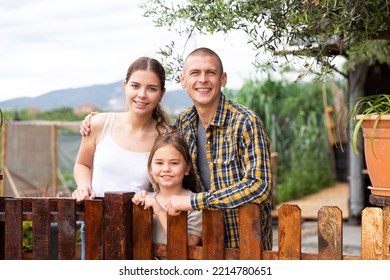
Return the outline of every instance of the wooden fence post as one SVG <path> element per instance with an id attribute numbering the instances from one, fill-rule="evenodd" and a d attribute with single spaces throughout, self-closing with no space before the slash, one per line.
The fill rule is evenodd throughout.
<path id="1" fill-rule="evenodd" d="M 188 257 L 188 242 L 187 219 L 187 212 L 183 211 L 177 216 L 172 216 L 168 215 L 167 218 L 167 259 L 174 260 L 186 260 Z"/>
<path id="2" fill-rule="evenodd" d="M 5 258 L 5 222 L 0 219 L 0 260 L 4 260 Z M 5 197 L 0 197 L 0 212 L 4 212 L 5 206 Z M 1 173 L 0 175 L 2 176 Z M 2 179 L 1 177 L 0 180 Z"/>
<path id="3" fill-rule="evenodd" d="M 32 198 L 32 220 L 33 228 L 32 226 L 33 234 L 33 259 L 38 260 L 47 260 L 51 259 L 50 252 L 50 239 L 51 235 L 50 230 L 51 214 L 50 203 L 50 199 L 46 198 Z"/>
<path id="4" fill-rule="evenodd" d="M 134 212 L 133 221 L 133 240 L 134 244 L 133 253 L 133 259 L 140 260 L 152 260 L 154 255 L 153 248 L 153 209 L 144 209 L 144 206 L 140 205 L 133 205 L 133 214 Z"/>
<path id="5" fill-rule="evenodd" d="M 22 244 L 23 235 L 22 224 L 22 199 L 5 199 L 5 260 L 22 260 L 22 253 L 23 249 Z"/>
<path id="6" fill-rule="evenodd" d="M 381 260 L 383 257 L 383 228 L 383 216 L 382 209 L 378 207 L 368 207 L 363 210 L 362 215 L 362 237 L 361 256 L 363 260 Z"/>
<path id="7" fill-rule="evenodd" d="M 257 204 L 247 204 L 239 207 L 239 249 L 239 256 L 240 260 L 261 260 L 261 227 L 260 206 Z"/>
<path id="8" fill-rule="evenodd" d="M 84 210 L 85 232 L 85 259 L 90 260 L 104 260 L 104 246 L 103 223 L 103 200 L 99 198 L 99 199 L 88 200 L 84 201 Z"/>
<path id="9" fill-rule="evenodd" d="M 121 260 L 132 259 L 133 255 L 133 244 L 132 223 L 133 225 L 132 204 L 131 199 L 135 193 L 111 192 L 106 192 L 104 199 L 104 253 L 105 259 L 112 260 Z"/>
<path id="10" fill-rule="evenodd" d="M 202 228 L 203 236 L 202 240 L 203 244 L 203 259 L 208 260 L 222 260 L 225 258 L 224 237 L 224 214 L 223 210 L 215 210 L 213 211 L 202 211 Z"/>
<path id="11" fill-rule="evenodd" d="M 298 206 L 285 204 L 281 206 L 278 210 L 278 239 L 279 259 L 288 260 L 301 260 L 301 210 Z"/>
<path id="12" fill-rule="evenodd" d="M 343 230 L 342 211 L 337 207 L 322 207 L 318 214 L 318 258 L 322 260 L 343 260 L 343 238 L 342 240 Z"/>
<path id="13" fill-rule="evenodd" d="M 387 206 L 383 207 L 383 259 L 386 260 L 390 260 L 390 206 Z"/>
<path id="14" fill-rule="evenodd" d="M 76 250 L 75 246 L 76 242 L 76 200 L 68 198 L 68 199 L 64 198 L 59 200 L 58 201 L 58 260 L 74 260 L 76 257 Z"/>

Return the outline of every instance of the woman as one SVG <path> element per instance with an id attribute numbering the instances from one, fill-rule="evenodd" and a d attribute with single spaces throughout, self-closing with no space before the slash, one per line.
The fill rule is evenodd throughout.
<path id="1" fill-rule="evenodd" d="M 128 108 L 127 112 L 97 114 L 91 121 L 91 131 L 90 135 L 83 137 L 81 143 L 74 167 L 74 178 L 78 188 L 71 194 L 79 202 L 96 197 L 103 197 L 106 191 L 132 191 L 151 190 L 147 172 L 147 160 L 155 139 L 165 130 L 169 123 L 167 115 L 160 107 L 160 102 L 165 92 L 165 72 L 163 67 L 157 60 L 146 57 L 141 57 L 132 63 L 128 69 L 123 86 Z"/>
<path id="2" fill-rule="evenodd" d="M 123 85 L 124 93 L 128 107 L 128 111 L 117 113 L 102 113 L 91 119 L 91 131 L 88 136 L 82 137 L 81 143 L 74 167 L 74 177 L 77 187 L 72 196 L 77 202 L 98 197 L 103 197 L 105 192 L 112 191 L 138 192 L 142 190 L 152 191 L 147 170 L 147 160 L 155 139 L 165 130 L 169 123 L 168 117 L 159 105 L 165 92 L 165 71 L 163 67 L 157 60 L 147 57 L 141 57 L 132 63 L 128 69 Z M 81 229 L 82 245 L 82 259 L 85 259 L 85 229 L 83 224 Z"/>

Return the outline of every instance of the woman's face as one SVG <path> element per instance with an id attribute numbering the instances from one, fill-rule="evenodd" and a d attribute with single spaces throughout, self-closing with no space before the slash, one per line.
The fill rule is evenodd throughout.
<path id="1" fill-rule="evenodd" d="M 129 109 L 137 113 L 152 113 L 155 108 L 161 100 L 165 92 L 165 89 L 162 90 L 160 80 L 159 78 L 154 72 L 146 70 L 139 70 L 132 73 L 127 83 L 124 81 L 124 90 Z"/>

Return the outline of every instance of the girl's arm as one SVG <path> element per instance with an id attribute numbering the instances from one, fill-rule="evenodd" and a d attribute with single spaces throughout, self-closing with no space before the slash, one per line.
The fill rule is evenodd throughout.
<path id="1" fill-rule="evenodd" d="M 191 234 L 188 234 L 188 245 L 191 246 L 196 246 L 200 244 L 201 240 L 201 238 L 199 236 Z"/>

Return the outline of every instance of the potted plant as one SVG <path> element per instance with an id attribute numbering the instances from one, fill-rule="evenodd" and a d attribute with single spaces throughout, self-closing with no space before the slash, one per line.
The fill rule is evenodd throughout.
<path id="1" fill-rule="evenodd" d="M 390 196 L 390 174 L 389 170 L 390 162 L 390 95 L 386 94 L 376 94 L 357 98 L 344 105 L 338 113 L 338 118 L 345 110 L 350 110 L 346 117 L 346 121 L 353 127 L 352 140 L 352 145 L 355 152 L 358 153 L 358 141 L 360 137 L 360 131 L 362 131 L 364 140 L 364 151 L 367 170 L 372 186 L 369 186 L 372 195 L 383 196 Z"/>

